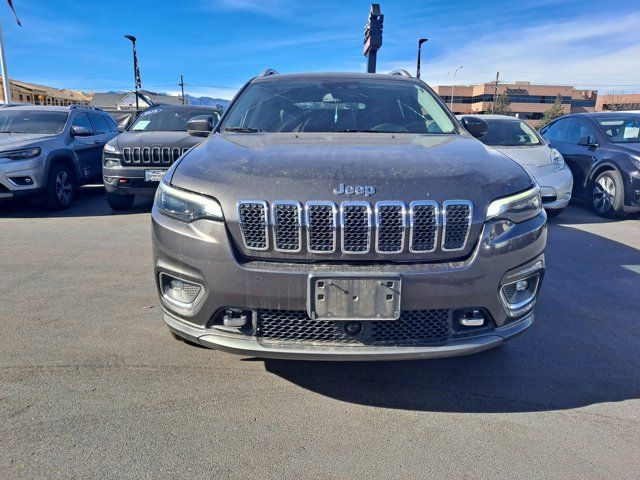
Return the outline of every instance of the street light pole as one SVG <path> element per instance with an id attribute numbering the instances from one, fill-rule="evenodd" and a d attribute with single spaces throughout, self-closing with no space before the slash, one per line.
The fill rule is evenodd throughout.
<path id="1" fill-rule="evenodd" d="M 428 41 L 428 39 L 427 38 L 423 38 L 418 40 L 418 54 L 417 63 L 416 78 L 420 78 L 421 58 L 421 50 L 422 44 Z"/>
<path id="2" fill-rule="evenodd" d="M 463 66 L 459 66 L 454 72 L 453 77 L 452 89 L 451 98 L 451 111 L 453 112 L 454 99 L 455 85 L 455 81 L 456 75 L 458 71 L 459 70 L 463 68 Z"/>
<path id="3" fill-rule="evenodd" d="M 139 108 L 138 89 L 140 85 L 139 68 L 138 69 L 136 50 L 136 37 L 132 35 L 124 35 L 124 38 L 126 38 L 132 42 L 133 54 L 134 79 L 135 85 L 134 90 L 135 94 L 136 106 L 136 112 L 138 112 Z"/>
<path id="4" fill-rule="evenodd" d="M 7 70 L 5 51 L 2 28 L 0 23 L 0 64 L 3 79 L 3 83 L 4 99 L 6 105 L 12 102 L 11 96 L 10 85 L 10 81 Z"/>

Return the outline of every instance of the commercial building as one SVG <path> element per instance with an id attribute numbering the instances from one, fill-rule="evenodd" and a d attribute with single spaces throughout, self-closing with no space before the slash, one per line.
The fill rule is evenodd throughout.
<path id="1" fill-rule="evenodd" d="M 595 109 L 597 111 L 617 111 L 640 110 L 640 94 L 610 93 L 612 94 L 600 95 L 598 96 Z"/>
<path id="2" fill-rule="evenodd" d="M 534 85 L 529 82 L 522 81 L 513 83 L 499 83 L 497 89 L 497 96 L 506 92 L 511 103 L 510 108 L 513 113 L 534 125 L 541 119 L 544 113 L 555 101 L 559 94 L 562 98 L 562 105 L 565 113 L 584 112 L 590 112 L 595 110 L 597 98 L 597 91 L 591 90 L 581 90 L 565 85 Z M 484 83 L 475 85 L 456 85 L 453 91 L 453 111 L 457 114 L 480 113 L 491 113 L 492 104 L 496 91 L 495 83 Z M 452 85 L 433 87 L 436 92 L 447 104 L 451 106 Z"/>
<path id="3" fill-rule="evenodd" d="M 136 92 L 117 92 L 97 93 L 93 94 L 90 105 L 104 110 L 110 112 L 126 111 L 135 110 L 136 106 Z M 157 93 L 144 90 L 138 90 L 138 106 L 140 111 L 154 104 L 182 104 L 182 97 L 179 96 Z"/>
<path id="4" fill-rule="evenodd" d="M 11 101 L 39 105 L 66 106 L 74 104 L 89 105 L 90 97 L 82 92 L 65 89 L 59 89 L 47 86 L 30 83 L 17 80 L 11 79 L 10 84 Z M 4 79 L 0 78 L 0 100 L 5 103 L 3 85 Z"/>

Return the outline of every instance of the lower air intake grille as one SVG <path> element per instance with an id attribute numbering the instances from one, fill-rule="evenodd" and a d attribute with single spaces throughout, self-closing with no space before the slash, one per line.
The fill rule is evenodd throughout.
<path id="1" fill-rule="evenodd" d="M 355 336 L 347 335 L 344 329 L 345 322 L 337 321 L 321 321 L 311 320 L 305 311 L 275 310 L 258 310 L 258 327 L 257 336 L 260 341 L 332 344 L 371 345 L 431 345 L 443 343 L 449 338 L 450 327 L 449 310 L 445 309 L 437 310 L 420 310 L 404 311 L 398 320 L 392 321 L 376 321 L 362 322 L 363 328 L 362 332 Z"/>
<path id="2" fill-rule="evenodd" d="M 442 249 L 446 251 L 457 250 L 464 248 L 469 231 L 471 215 L 471 204 L 458 202 L 444 202 L 444 231 Z"/>
<path id="3" fill-rule="evenodd" d="M 266 250 L 268 247 L 267 224 L 267 207 L 265 202 L 259 201 L 246 201 L 239 204 L 238 208 L 239 212 L 240 224 L 245 243 L 249 249 L 260 250 Z"/>

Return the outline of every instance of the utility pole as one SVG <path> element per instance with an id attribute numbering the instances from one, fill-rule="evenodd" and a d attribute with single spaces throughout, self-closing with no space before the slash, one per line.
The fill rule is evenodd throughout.
<path id="1" fill-rule="evenodd" d="M 497 95 L 499 79 L 499 72 L 496 73 L 496 78 L 494 88 L 494 93 L 492 105 L 492 115 L 495 111 L 495 103 L 497 99 Z"/>
<path id="2" fill-rule="evenodd" d="M 4 99 L 6 104 L 11 103 L 10 80 L 8 75 L 7 68 L 4 43 L 1 22 L 0 25 L 0 59 L 3 82 Z"/>
<path id="3" fill-rule="evenodd" d="M 379 4 L 371 4 L 371 8 L 369 16 L 368 22 L 365 26 L 364 33 L 364 44 L 363 55 L 367 57 L 367 73 L 376 73 L 376 68 L 377 52 L 382 45 L 382 33 L 384 16 L 381 13 Z"/>
<path id="4" fill-rule="evenodd" d="M 417 61 L 416 78 L 420 78 L 421 58 L 421 50 L 422 44 L 428 41 L 428 39 L 427 38 L 423 38 L 418 40 L 418 56 Z"/>
<path id="5" fill-rule="evenodd" d="M 184 83 L 183 76 L 181 73 L 180 78 L 180 83 L 178 84 L 181 88 L 182 104 L 184 105 L 186 104 L 185 100 L 184 87 Z"/>

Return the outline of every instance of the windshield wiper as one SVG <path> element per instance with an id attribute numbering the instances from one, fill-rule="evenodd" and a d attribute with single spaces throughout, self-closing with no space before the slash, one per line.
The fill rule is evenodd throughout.
<path id="1" fill-rule="evenodd" d="M 340 130 L 336 132 L 341 133 L 404 133 L 406 132 L 388 131 L 379 130 L 365 129 L 346 129 L 344 130 Z"/>
<path id="2" fill-rule="evenodd" d="M 262 131 L 260 129 L 245 127 L 225 127 L 224 131 L 226 132 L 239 133 L 257 133 Z"/>

